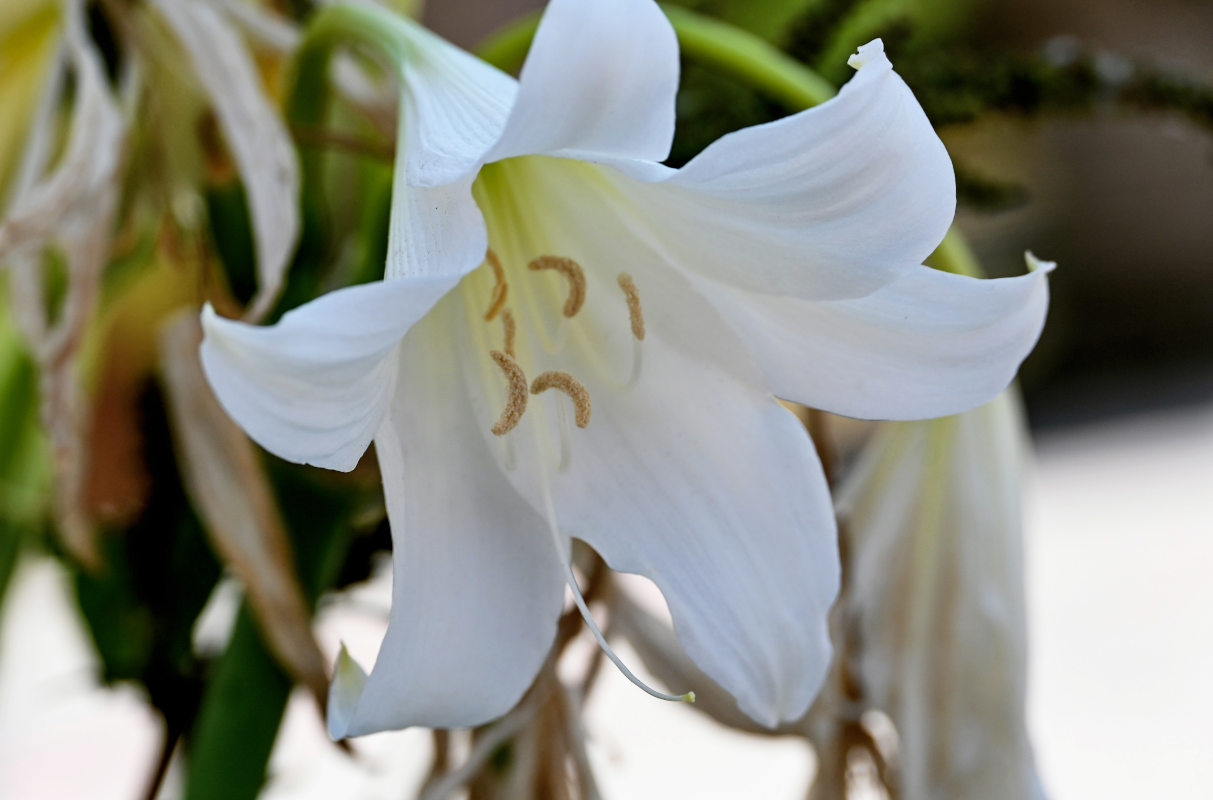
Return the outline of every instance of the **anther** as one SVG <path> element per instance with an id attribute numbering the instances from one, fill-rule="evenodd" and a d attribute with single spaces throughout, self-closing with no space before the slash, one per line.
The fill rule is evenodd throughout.
<path id="1" fill-rule="evenodd" d="M 493 272 L 495 280 L 489 307 L 484 316 L 485 321 L 491 321 L 505 304 L 508 292 L 508 286 L 504 269 L 498 257 L 492 249 L 487 249 L 486 258 Z"/>
<path id="2" fill-rule="evenodd" d="M 573 403 L 575 414 L 574 418 L 577 426 L 584 429 L 589 424 L 592 407 L 590 394 L 583 384 L 566 371 L 557 370 L 544 372 L 535 378 L 531 385 L 531 394 L 538 394 L 550 388 L 555 388 L 559 389 L 569 396 Z"/>
<path id="3" fill-rule="evenodd" d="M 585 302 L 587 283 L 581 266 L 575 261 L 569 258 L 547 255 L 534 258 L 528 265 L 530 270 L 535 271 L 546 269 L 553 269 L 562 273 L 568 279 L 570 286 L 569 294 L 563 308 L 563 315 L 568 318 L 575 316 Z"/>
<path id="4" fill-rule="evenodd" d="M 516 327 L 515 321 L 511 312 L 507 309 L 502 309 L 500 313 L 504 331 L 504 350 L 506 354 L 512 358 L 516 356 L 514 347 L 515 343 Z"/>
<path id="5" fill-rule="evenodd" d="M 508 393 L 505 406 L 500 418 L 492 427 L 491 432 L 499 437 L 509 432 L 517 425 L 526 409 L 527 401 L 527 384 L 524 372 L 511 356 L 497 350 L 492 350 L 489 354 L 506 375 L 508 382 Z"/>
<path id="6" fill-rule="evenodd" d="M 617 281 L 625 296 L 629 313 L 631 330 L 636 340 L 641 341 L 645 338 L 645 323 L 639 293 L 630 274 L 624 272 L 619 274 Z"/>

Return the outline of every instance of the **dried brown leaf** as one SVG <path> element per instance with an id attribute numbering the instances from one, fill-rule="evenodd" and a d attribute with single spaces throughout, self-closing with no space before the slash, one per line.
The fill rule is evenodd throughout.
<path id="1" fill-rule="evenodd" d="M 839 632 L 849 640 L 835 642 L 860 707 L 885 711 L 897 730 L 895 783 L 904 800 L 940 797 L 1027 798 L 1042 797 L 1025 725 L 1026 634 L 1019 482 L 1026 436 L 1016 398 L 1009 391 L 986 405 L 957 416 L 936 420 L 888 423 L 868 447 L 839 495 L 849 561 Z"/>
<path id="2" fill-rule="evenodd" d="M 94 309 L 101 271 L 106 262 L 118 201 L 127 127 L 126 119 L 108 85 L 101 58 L 88 33 L 81 1 L 66 4 L 64 49 L 77 79 L 71 129 L 64 156 L 49 174 L 43 175 L 51 150 L 54 123 L 49 112 L 58 101 L 62 82 L 58 66 L 53 70 L 44 103 L 35 119 L 18 174 L 12 203 L 0 227 L 0 260 L 11 267 L 11 287 L 16 321 L 21 328 L 40 371 L 41 416 L 51 440 L 56 471 L 56 518 L 65 547 L 85 566 L 95 568 L 101 562 L 83 498 L 87 465 L 86 428 L 88 415 L 76 368 L 81 341 Z M 43 287 L 41 253 L 51 242 L 58 242 L 67 266 L 67 286 L 59 315 L 53 321 L 48 318 Z"/>
<path id="3" fill-rule="evenodd" d="M 154 5 L 184 47 L 197 78 L 209 98 L 245 186 L 255 241 L 259 287 L 247 315 L 249 319 L 261 319 L 279 297 L 300 229 L 299 202 L 300 181 L 299 166 L 290 136 L 271 98 L 267 94 L 255 64 L 239 34 L 213 5 L 193 0 L 154 0 Z"/>
<path id="4" fill-rule="evenodd" d="M 64 227 L 97 216 L 94 204 L 97 198 L 110 193 L 121 157 L 126 128 L 125 120 L 108 86 L 100 56 L 85 27 L 79 2 L 69 4 L 63 41 L 76 78 L 76 91 L 70 136 L 63 157 L 53 172 L 39 179 L 39 175 L 49 155 L 52 129 L 49 125 L 32 131 L 26 157 L 30 165 L 21 167 L 18 182 L 22 183 L 0 227 L 0 262 L 17 252 L 40 248 L 51 238 L 62 234 Z"/>
<path id="5" fill-rule="evenodd" d="M 271 649 L 284 668 L 313 693 L 323 713 L 328 685 L 325 660 L 313 636 L 308 605 L 297 577 L 290 544 L 269 485 L 253 445 L 222 409 L 204 376 L 198 354 L 202 333 L 197 311 L 187 312 L 165 325 L 161 337 L 161 369 L 176 445 L 177 458 L 188 494 L 202 518 L 212 544 L 245 587 L 250 604 Z"/>

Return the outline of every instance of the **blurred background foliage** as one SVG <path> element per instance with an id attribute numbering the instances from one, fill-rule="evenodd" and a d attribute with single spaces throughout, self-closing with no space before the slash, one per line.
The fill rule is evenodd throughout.
<path id="1" fill-rule="evenodd" d="M 1031 420 L 1046 427 L 1164 403 L 1182 403 L 1213 395 L 1213 235 L 1213 149 L 1213 5 L 1197 0 L 1161 0 L 1147 9 L 1128 0 L 998 3 L 987 0 L 684 0 L 683 5 L 754 32 L 838 84 L 847 79 L 846 55 L 877 35 L 948 145 L 957 169 L 961 227 L 971 235 L 983 263 L 994 275 L 1020 272 L 1024 247 L 1059 263 L 1045 338 L 1024 367 L 1022 383 Z M 98 563 L 83 564 L 54 537 L 52 480 L 55 464 L 39 414 L 40 374 L 13 319 L 12 305 L 0 294 L 0 600 L 21 552 L 51 552 L 72 567 L 78 604 L 101 659 L 104 682 L 137 682 L 166 721 L 161 771 L 180 743 L 190 764 L 187 797 L 239 798 L 257 795 L 292 683 L 246 600 L 225 648 L 203 653 L 192 640 L 195 623 L 224 573 L 223 558 L 180 471 L 183 457 L 167 405 L 158 341 L 168 319 L 205 298 L 231 313 L 246 305 L 256 290 L 254 238 L 245 191 L 206 99 L 162 25 L 138 0 L 109 0 L 88 5 L 88 28 L 116 88 L 132 41 L 148 64 L 124 176 L 120 220 L 78 367 L 86 389 L 89 445 L 82 505 L 96 532 Z M 291 121 L 303 168 L 303 229 L 274 317 L 330 288 L 380 277 L 385 250 L 392 136 L 363 109 L 335 96 L 321 118 Z M 344 476 L 297 467 L 259 455 L 289 541 L 291 568 L 309 602 L 367 577 L 390 543 L 373 463 Z M 59 5 L 51 0 L 10 0 L 0 5 L 0 197 L 6 196 L 59 38 Z M 720 135 L 786 113 L 748 86 L 697 63 L 684 63 L 672 164 L 683 163 Z M 456 42 L 471 47 L 497 25 L 541 3 L 431 0 L 425 19 Z M 291 67 L 283 52 L 259 45 L 253 49 L 264 80 L 286 107 Z M 274 0 L 268 9 L 302 22 L 313 8 L 309 0 Z M 53 249 L 43 258 L 47 275 L 63 274 Z M 46 303 L 56 303 L 52 279 Z"/>
<path id="2" fill-rule="evenodd" d="M 983 0 L 761 0 L 739 4 L 721 0 L 686 0 L 686 4 L 764 35 L 836 83 L 846 79 L 846 54 L 877 35 L 947 145 L 956 165 L 961 228 L 970 235 L 982 262 L 992 274 L 1015 274 L 1024 246 L 1063 265 L 1065 272 L 1052 282 L 1050 318 L 1041 342 L 1020 373 L 1029 415 L 1036 427 L 1073 423 L 1162 404 L 1195 402 L 1213 395 L 1213 259 L 1208 221 L 1213 215 L 1213 83 L 1213 7 L 1197 0 L 1173 0 L 1148 8 L 1121 1 L 1002 4 Z M 745 87 L 688 64 L 679 101 L 680 123 L 674 159 L 686 160 L 723 132 L 782 114 Z"/>

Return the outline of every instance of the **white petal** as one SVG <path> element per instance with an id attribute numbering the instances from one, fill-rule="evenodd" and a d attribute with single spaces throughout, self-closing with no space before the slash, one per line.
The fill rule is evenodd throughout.
<path id="1" fill-rule="evenodd" d="M 668 156 L 674 133 L 674 117 L 679 68 L 677 39 L 668 20 L 652 0 L 552 0 L 548 5 L 523 68 L 517 100 L 504 133 L 486 160 L 538 153 L 598 160 L 602 157 L 660 162 Z"/>
<path id="2" fill-rule="evenodd" d="M 590 426 L 573 435 L 571 468 L 554 483 L 558 518 L 570 534 L 587 540 L 613 568 L 645 575 L 656 583 L 668 602 L 680 641 L 698 665 L 736 698 L 741 709 L 765 726 L 799 717 L 815 695 L 831 657 L 825 618 L 839 586 L 834 517 L 826 483 L 813 446 L 798 422 L 766 393 L 743 367 L 745 356 L 707 304 L 687 291 L 665 293 L 652 270 L 636 278 L 649 310 L 642 376 L 631 392 L 592 391 L 596 403 Z"/>
<path id="3" fill-rule="evenodd" d="M 624 189 L 645 211 L 677 267 L 751 291 L 813 299 L 858 297 L 869 293 L 925 259 L 940 242 L 953 217 L 955 202 L 954 174 L 948 155 L 912 94 L 879 49 L 874 51 L 834 99 L 788 118 L 735 132 L 719 139 L 672 177 L 655 184 L 629 182 Z"/>
<path id="4" fill-rule="evenodd" d="M 370 442 L 388 406 L 396 374 L 396 360 L 391 357 L 404 334 L 450 287 L 454 278 L 414 278 L 372 283 L 337 290 L 288 313 L 274 326 L 259 327 L 219 317 L 209 305 L 203 310 L 204 339 L 200 354 L 209 382 L 226 411 L 263 447 L 284 459 L 345 471 L 352 469 Z"/>
<path id="5" fill-rule="evenodd" d="M 1047 268 L 1014 278 L 983 280 L 960 276 L 921 266 L 865 298 L 822 302 L 768 296 L 731 289 L 703 287 L 738 330 L 765 371 L 772 390 L 781 397 L 847 416 L 872 419 L 919 419 L 957 413 L 983 403 L 1004 390 L 1041 334 L 1048 303 Z"/>
<path id="6" fill-rule="evenodd" d="M 474 424 L 443 307 L 408 335 L 401 349 L 402 377 L 392 408 L 375 439 L 393 533 L 394 586 L 391 620 L 374 669 L 367 678 L 355 665 L 340 663 L 330 697 L 329 731 L 336 738 L 410 726 L 447 727 L 479 725 L 508 711 L 531 683 L 552 644 L 564 596 L 563 572 L 543 522 L 505 481 Z"/>
<path id="7" fill-rule="evenodd" d="M 269 309 L 279 295 L 299 231 L 299 169 L 293 144 L 275 107 L 265 92 L 257 67 L 237 33 L 213 6 L 196 0 L 155 0 L 155 5 L 178 38 L 189 56 L 195 74 L 211 101 L 226 140 L 234 156 L 249 199 L 249 212 L 255 237 L 259 288 L 251 308 L 257 317 Z"/>
<path id="8" fill-rule="evenodd" d="M 446 275 L 456 279 L 482 263 L 488 246 L 483 219 L 470 191 L 483 155 L 500 134 L 516 88 L 514 80 L 410 21 L 381 10 L 387 24 L 391 24 L 415 47 L 401 66 L 405 92 L 401 101 L 385 277 Z"/>
<path id="9" fill-rule="evenodd" d="M 400 108 L 400 136 L 409 146 L 398 148 L 398 159 L 403 162 L 405 181 L 414 186 L 435 186 L 454 182 L 473 173 L 486 153 L 501 136 L 517 91 L 517 83 L 513 78 L 430 32 L 418 24 L 389 11 L 367 11 L 382 18 L 382 22 L 411 46 L 400 67 L 404 93 Z"/>
<path id="10" fill-rule="evenodd" d="M 452 286 L 463 275 L 483 262 L 487 247 L 487 236 L 482 215 L 473 198 L 471 188 L 474 176 L 466 176 L 449 185 L 430 187 L 418 187 L 407 184 L 402 175 L 404 168 L 403 161 L 398 158 L 390 205 L 388 247 L 385 269 L 386 278 L 419 277 L 447 278 Z"/>

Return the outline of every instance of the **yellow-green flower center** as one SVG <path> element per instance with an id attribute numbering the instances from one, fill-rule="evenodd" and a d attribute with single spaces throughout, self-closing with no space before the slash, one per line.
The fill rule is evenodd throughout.
<path id="1" fill-rule="evenodd" d="M 571 325 L 593 325 L 595 320 L 580 313 L 587 303 L 590 284 L 583 265 L 569 255 L 538 250 L 552 237 L 545 236 L 543 225 L 534 214 L 518 214 L 522 202 L 535 203 L 543 192 L 534 174 L 566 165 L 526 158 L 485 167 L 473 189 L 489 230 L 490 245 L 483 264 L 461 283 L 467 320 L 476 332 L 474 339 L 489 363 L 495 364 L 506 381 L 500 416 L 490 429 L 497 436 L 506 436 L 520 423 L 527 409 L 528 395 L 556 389 L 567 396 L 573 407 L 575 425 L 584 429 L 590 422 L 593 407 L 590 391 L 563 361 Z M 628 323 L 635 343 L 631 376 L 622 385 L 633 385 L 640 371 L 640 344 L 646 333 L 639 289 L 631 275 L 621 271 L 616 282 L 622 294 L 613 300 L 627 306 Z M 585 170 L 587 178 L 594 178 L 593 168 L 570 164 L 567 168 Z M 561 409 L 560 429 L 567 438 L 567 424 Z M 561 454 L 567 456 L 568 444 L 562 441 Z M 527 374 L 536 375 L 528 384 Z"/>

